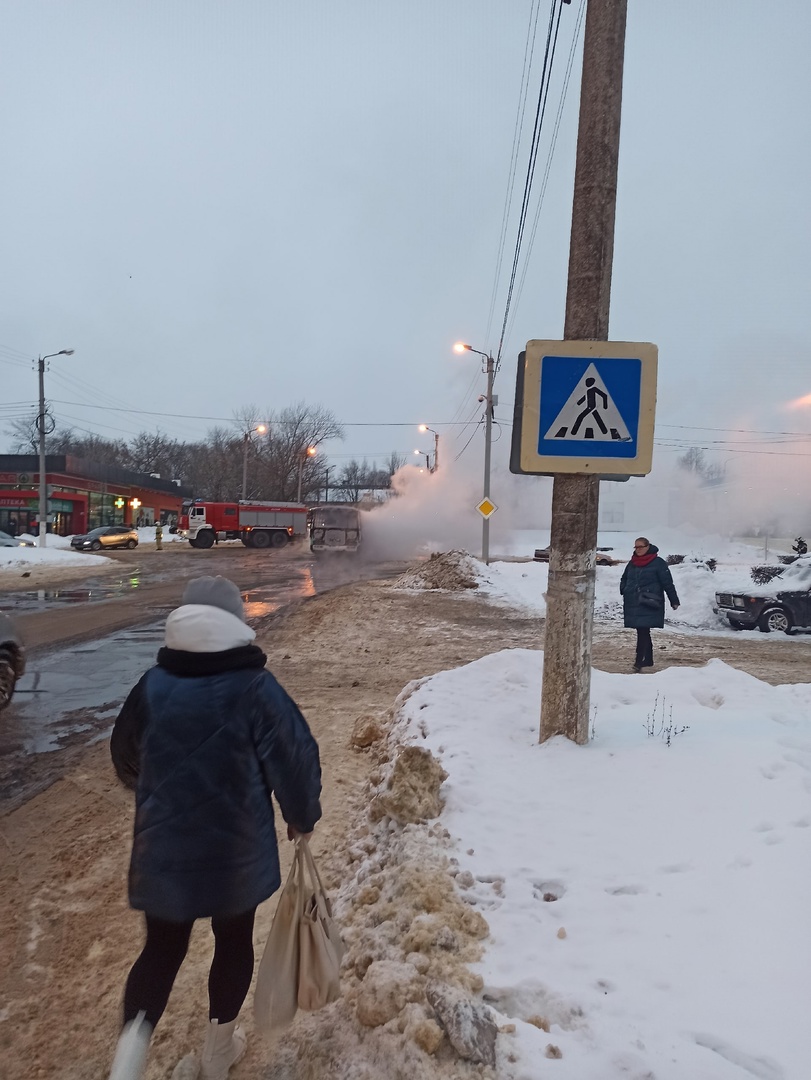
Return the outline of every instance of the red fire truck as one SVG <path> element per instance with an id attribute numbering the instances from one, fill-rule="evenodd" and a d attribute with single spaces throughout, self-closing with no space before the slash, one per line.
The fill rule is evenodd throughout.
<path id="1" fill-rule="evenodd" d="M 192 547 L 209 548 L 219 539 L 240 539 L 245 546 L 259 548 L 282 547 L 295 537 L 306 535 L 307 508 L 304 504 L 288 502 L 241 501 L 237 503 L 227 503 L 197 500 L 183 504 L 177 530 L 178 534 L 188 539 Z"/>

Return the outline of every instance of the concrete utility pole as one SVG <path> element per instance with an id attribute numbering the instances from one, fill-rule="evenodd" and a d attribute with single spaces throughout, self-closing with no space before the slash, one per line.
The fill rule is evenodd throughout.
<path id="1" fill-rule="evenodd" d="M 565 340 L 608 340 L 627 0 L 588 0 L 585 35 L 564 335 Z M 588 742 L 592 637 L 599 496 L 598 476 L 558 474 L 554 479 L 540 736 L 541 742 L 560 734 L 582 745 Z"/>
<path id="2" fill-rule="evenodd" d="M 47 484 L 45 439 L 46 435 L 45 427 L 47 414 L 45 401 L 44 384 L 45 360 L 62 355 L 73 355 L 74 349 L 65 349 L 55 353 L 42 356 L 38 359 L 39 408 L 37 421 L 38 433 L 39 500 L 39 521 L 38 546 L 42 548 L 47 545 Z"/>

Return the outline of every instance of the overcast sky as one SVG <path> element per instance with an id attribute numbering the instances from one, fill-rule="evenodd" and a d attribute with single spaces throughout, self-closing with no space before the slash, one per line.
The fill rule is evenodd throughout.
<path id="1" fill-rule="evenodd" d="M 346 426 L 347 440 L 323 448 L 336 463 L 433 447 L 414 427 L 423 420 L 442 433 L 446 460 L 459 453 L 473 432 L 450 423 L 477 419 L 484 380 L 476 358 L 451 353 L 457 338 L 485 351 L 497 348 L 528 146 L 524 132 L 502 275 L 490 310 L 530 19 L 538 10 L 538 29 L 529 95 L 534 109 L 550 0 L 364 0 L 58 0 L 0 0 L 0 114 L 2 237 L 0 292 L 0 427 L 37 400 L 36 356 L 72 346 L 76 355 L 52 360 L 46 386 L 58 424 L 128 438 L 144 428 L 191 440 L 247 404 L 276 409 L 300 400 L 329 407 Z M 669 443 L 749 438 L 689 427 L 811 432 L 810 410 L 786 410 L 786 403 L 811 393 L 810 338 L 811 20 L 808 0 L 629 0 L 610 337 L 659 345 L 658 456 L 675 454 Z M 528 338 L 562 336 L 580 71 L 578 52 L 523 287 L 514 303 L 498 381 L 498 417 L 510 422 L 517 354 Z M 581 0 L 564 9 L 535 194 L 539 188 Z M 509 427 L 495 448 L 496 462 L 506 460 Z M 481 461 L 481 430 L 464 455 Z M 726 457 L 751 446 L 731 442 Z"/>

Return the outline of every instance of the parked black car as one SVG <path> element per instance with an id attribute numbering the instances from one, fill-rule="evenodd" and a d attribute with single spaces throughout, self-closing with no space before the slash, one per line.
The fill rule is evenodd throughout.
<path id="1" fill-rule="evenodd" d="M 25 654 L 21 640 L 8 616 L 0 613 L 0 712 L 10 703 L 18 679 L 25 672 Z"/>
<path id="2" fill-rule="evenodd" d="M 811 556 L 801 556 L 765 586 L 756 586 L 750 591 L 731 593 L 715 593 L 716 604 L 713 609 L 717 613 L 727 617 L 731 628 L 739 630 L 759 628 L 762 632 L 781 631 L 791 635 L 797 628 L 811 628 Z"/>
<path id="3" fill-rule="evenodd" d="M 122 525 L 96 527 L 85 535 L 76 535 L 71 540 L 71 547 L 81 550 L 88 550 L 97 551 L 103 548 L 125 547 L 131 549 L 135 548 L 139 542 L 137 530 L 130 526 Z"/>
<path id="4" fill-rule="evenodd" d="M 596 552 L 596 565 L 604 565 L 611 566 L 616 565 L 619 561 L 612 558 L 604 552 L 614 550 L 610 548 L 602 549 L 598 548 Z M 550 550 L 548 547 L 541 549 L 535 549 L 534 556 L 534 561 L 546 562 L 550 562 Z"/>

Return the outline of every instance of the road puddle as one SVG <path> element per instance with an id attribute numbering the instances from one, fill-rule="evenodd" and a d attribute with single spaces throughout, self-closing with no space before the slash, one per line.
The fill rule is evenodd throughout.
<path id="1" fill-rule="evenodd" d="M 139 588 L 141 584 L 141 576 L 136 575 L 115 582 L 103 581 L 85 583 L 81 586 L 71 585 L 3 594 L 3 610 L 18 612 L 29 612 L 40 611 L 55 605 L 63 605 L 92 603 L 115 599 Z"/>

